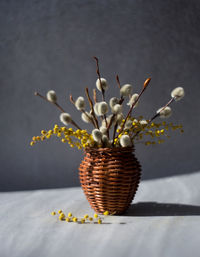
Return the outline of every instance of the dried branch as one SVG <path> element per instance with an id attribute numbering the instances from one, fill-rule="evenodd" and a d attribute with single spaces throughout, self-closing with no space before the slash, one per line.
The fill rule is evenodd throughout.
<path id="1" fill-rule="evenodd" d="M 94 121 L 87 113 L 84 109 L 81 109 L 80 111 L 85 114 L 90 121 L 91 121 L 95 128 L 95 124 Z M 75 107 L 75 102 L 72 96 L 72 94 L 70 94 L 70 101 Z"/>
<path id="2" fill-rule="evenodd" d="M 100 72 L 99 67 L 99 62 L 98 58 L 94 56 L 93 58 L 95 59 L 97 68 L 96 71 L 97 74 L 99 79 L 101 89 L 102 95 L 102 100 L 105 101 L 105 91 L 102 85 Z M 104 114 L 103 117 L 105 121 L 106 127 L 108 127 L 108 123 L 106 118 L 106 114 Z M 109 139 L 109 132 L 107 129 L 107 133 Z"/>
<path id="3" fill-rule="evenodd" d="M 116 123 L 113 130 L 113 139 L 112 146 L 114 146 L 114 141 L 115 137 L 118 124 Z"/>
<path id="4" fill-rule="evenodd" d="M 119 77 L 120 76 L 116 75 L 116 78 L 119 89 L 121 89 L 120 80 L 119 82 Z"/>
<path id="5" fill-rule="evenodd" d="M 99 62 L 98 58 L 94 56 L 93 58 L 95 59 L 97 68 L 96 71 L 97 74 L 99 79 L 101 89 L 102 95 L 102 100 L 105 101 L 105 91 L 103 87 L 102 86 L 101 78 L 100 73 L 99 66 Z"/>
<path id="6" fill-rule="evenodd" d="M 175 98 L 171 98 L 165 105 L 165 106 L 160 109 L 160 111 L 153 116 L 152 117 L 147 123 L 144 128 L 148 126 L 153 120 L 160 116 L 160 112 L 163 110 L 172 103 L 174 102 Z M 138 131 L 137 131 L 135 135 L 134 135 L 132 139 L 134 139 L 141 131 L 142 130 Z"/>
<path id="7" fill-rule="evenodd" d="M 159 112 L 154 115 L 149 121 L 148 123 L 152 122 L 153 120 L 159 116 L 160 116 L 161 111 L 163 110 L 172 103 L 175 99 L 176 98 L 171 98 L 164 107 L 161 108 Z"/>
<path id="8" fill-rule="evenodd" d="M 77 129 L 82 130 L 73 120 L 71 120 L 71 124 L 75 126 Z"/>
<path id="9" fill-rule="evenodd" d="M 152 78 L 149 78 L 145 80 L 143 87 L 138 97 L 134 103 L 132 105 L 128 113 L 122 126 L 118 134 L 119 134 L 123 131 L 125 124 L 131 113 L 133 109 L 133 108 L 137 103 L 147 87 L 148 86 L 151 79 Z"/>
<path id="10" fill-rule="evenodd" d="M 44 100 L 55 105 L 62 113 L 65 113 L 64 109 L 56 102 L 52 102 L 50 101 L 45 97 L 39 93 L 37 92 L 33 93 L 36 95 L 34 96 L 38 96 Z M 71 120 L 71 124 L 76 127 L 76 128 L 81 130 L 81 128 L 74 122 L 76 121 Z"/>
<path id="11" fill-rule="evenodd" d="M 89 95 L 89 91 L 87 87 L 86 86 L 85 91 L 91 110 L 91 113 L 94 119 L 95 127 L 99 129 L 99 126 L 98 121 L 95 114 L 93 106 L 93 103 Z"/>
<path id="12" fill-rule="evenodd" d="M 113 114 L 107 127 L 107 131 L 109 131 L 110 127 L 111 127 L 113 122 L 116 115 L 117 114 Z M 116 78 L 119 89 L 121 88 L 120 81 L 119 82 L 119 77 L 117 74 Z M 124 98 L 122 95 L 119 102 L 119 103 L 121 106 L 124 100 Z M 112 136 L 115 136 L 116 130 L 113 131 L 114 135 Z"/>
<path id="13" fill-rule="evenodd" d="M 52 102 L 50 101 L 45 97 L 40 94 L 41 93 L 35 92 L 34 95 L 37 96 L 38 96 L 44 100 L 45 100 L 50 103 L 55 105 L 61 112 L 65 112 L 63 108 L 56 102 Z"/>
<path id="14" fill-rule="evenodd" d="M 96 89 L 93 89 L 93 97 L 94 103 L 97 103 L 97 98 Z"/>

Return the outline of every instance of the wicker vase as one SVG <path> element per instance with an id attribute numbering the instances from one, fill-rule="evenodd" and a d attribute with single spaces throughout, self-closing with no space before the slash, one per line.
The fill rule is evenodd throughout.
<path id="1" fill-rule="evenodd" d="M 79 172 L 80 182 L 87 199 L 94 210 L 98 213 L 102 213 L 106 211 L 116 214 L 121 214 L 125 212 L 129 207 L 133 199 L 138 187 L 140 181 L 141 173 L 141 166 L 136 158 L 134 154 L 134 148 L 127 147 L 125 148 L 85 148 L 85 156 L 79 167 Z"/>

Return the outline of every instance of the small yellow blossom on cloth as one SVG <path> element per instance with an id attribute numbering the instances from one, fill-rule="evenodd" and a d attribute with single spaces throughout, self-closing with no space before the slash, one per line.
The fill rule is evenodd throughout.
<path id="1" fill-rule="evenodd" d="M 95 219 L 98 218 L 98 214 L 95 213 L 94 216 Z"/>
<path id="2" fill-rule="evenodd" d="M 98 224 L 102 224 L 102 220 L 100 219 L 98 219 Z"/>
<path id="3" fill-rule="evenodd" d="M 78 221 L 77 217 L 74 217 L 73 220 L 73 222 L 77 222 Z"/>
<path id="4" fill-rule="evenodd" d="M 109 214 L 109 211 L 105 211 L 103 214 L 106 216 L 110 215 Z"/>

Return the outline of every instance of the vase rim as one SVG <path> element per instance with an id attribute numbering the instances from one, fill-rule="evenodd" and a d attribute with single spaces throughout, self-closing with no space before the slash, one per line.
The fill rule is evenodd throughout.
<path id="1" fill-rule="evenodd" d="M 105 148 L 101 147 L 100 148 L 94 147 L 86 147 L 84 150 L 84 152 L 89 152 L 93 151 L 100 152 L 117 152 L 121 151 L 126 152 L 130 152 L 134 151 L 134 146 L 130 147 L 116 147 L 112 148 L 106 147 Z"/>

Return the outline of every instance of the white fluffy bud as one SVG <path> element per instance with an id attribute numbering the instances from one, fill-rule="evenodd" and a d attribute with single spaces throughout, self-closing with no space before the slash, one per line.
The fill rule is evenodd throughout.
<path id="1" fill-rule="evenodd" d="M 71 121 L 72 119 L 71 120 L 71 115 L 67 113 L 61 113 L 60 116 L 60 120 L 64 125 L 68 125 Z"/>
<path id="2" fill-rule="evenodd" d="M 77 109 L 78 110 L 84 110 L 85 108 L 85 102 L 84 97 L 80 96 L 79 96 L 75 102 L 75 106 Z"/>
<path id="3" fill-rule="evenodd" d="M 107 128 L 104 126 L 102 126 L 99 128 L 102 134 L 106 134 L 107 132 Z"/>
<path id="4" fill-rule="evenodd" d="M 105 102 L 101 102 L 98 104 L 97 111 L 98 109 L 98 114 L 102 116 L 103 115 L 107 113 L 108 111 L 108 104 Z"/>
<path id="5" fill-rule="evenodd" d="M 146 120 L 141 120 L 139 121 L 140 125 L 147 125 L 148 124 Z"/>
<path id="6" fill-rule="evenodd" d="M 171 108 L 168 106 L 166 107 L 164 107 L 166 108 L 162 110 L 163 107 L 157 110 L 157 113 L 160 113 L 160 117 L 163 118 L 167 118 L 171 116 L 172 112 Z"/>
<path id="7" fill-rule="evenodd" d="M 109 140 L 107 136 L 105 135 L 102 136 L 102 141 L 106 147 L 109 147 L 110 143 L 109 145 Z"/>
<path id="8" fill-rule="evenodd" d="M 127 120 L 125 124 L 125 129 L 130 129 L 132 126 L 132 121 L 131 120 Z"/>
<path id="9" fill-rule="evenodd" d="M 122 112 L 122 105 L 118 104 L 114 105 L 114 107 L 112 108 L 112 112 L 115 114 L 118 114 Z"/>
<path id="10" fill-rule="evenodd" d="M 84 122 L 86 123 L 90 123 L 92 119 L 92 115 L 90 113 L 86 112 L 87 113 L 82 113 L 81 117 Z"/>
<path id="11" fill-rule="evenodd" d="M 178 87 L 174 89 L 173 89 L 171 93 L 171 97 L 175 98 L 175 101 L 177 101 L 181 100 L 184 96 L 185 95 L 184 90 L 182 87 Z"/>
<path id="12" fill-rule="evenodd" d="M 99 81 L 99 79 L 97 79 L 96 84 L 97 89 L 100 91 L 102 91 L 102 89 L 103 87 L 103 90 L 107 90 L 108 86 L 106 79 L 102 78 L 100 79 Z M 100 81 L 101 80 L 101 84 Z M 101 87 L 102 85 L 102 88 Z"/>
<path id="13" fill-rule="evenodd" d="M 122 147 L 128 147 L 132 146 L 131 140 L 129 136 L 127 135 L 122 135 L 120 138 L 120 143 Z"/>
<path id="14" fill-rule="evenodd" d="M 116 97 L 112 97 L 109 102 L 110 107 L 112 108 L 117 104 L 119 103 L 119 99 Z"/>
<path id="15" fill-rule="evenodd" d="M 94 111 L 97 116 L 101 116 L 100 115 L 98 111 L 98 109 L 99 103 L 97 103 L 99 102 L 95 103 L 93 109 L 94 107 Z"/>
<path id="16" fill-rule="evenodd" d="M 47 92 L 46 96 L 48 101 L 53 102 L 51 103 L 56 103 L 57 101 L 57 97 L 55 91 L 51 90 Z"/>
<path id="17" fill-rule="evenodd" d="M 133 94 L 130 99 L 128 103 L 126 104 L 129 105 L 131 107 L 136 101 L 137 100 L 139 95 L 137 94 Z M 138 101 L 134 106 L 134 108 L 137 107 L 138 103 Z"/>
<path id="18" fill-rule="evenodd" d="M 116 122 L 119 124 L 122 122 L 123 118 L 123 114 L 122 113 L 118 113 L 120 114 L 117 114 L 116 118 Z"/>
<path id="19" fill-rule="evenodd" d="M 131 94 L 132 89 L 132 85 L 128 84 L 126 84 L 121 87 L 120 92 L 121 96 L 127 96 Z"/>
<path id="20" fill-rule="evenodd" d="M 92 134 L 94 141 L 99 142 L 101 141 L 102 137 L 102 133 L 99 131 L 101 130 L 95 129 L 92 131 Z"/>

